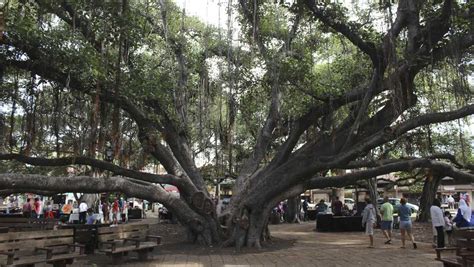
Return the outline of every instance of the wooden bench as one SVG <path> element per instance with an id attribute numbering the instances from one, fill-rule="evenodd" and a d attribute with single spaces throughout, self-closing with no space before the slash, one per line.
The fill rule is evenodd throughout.
<path id="1" fill-rule="evenodd" d="M 467 266 L 474 266 L 474 229 L 459 229 L 454 232 L 454 239 L 456 243 L 455 247 L 449 248 L 435 248 L 437 256 L 436 260 L 443 262 L 443 266 L 460 266 L 464 267 Z M 445 257 L 442 257 L 442 252 L 451 252 L 449 256 Z"/>
<path id="2" fill-rule="evenodd" d="M 7 227 L 14 231 L 41 230 L 52 230 L 57 223 L 58 223 L 58 219 L 40 218 L 35 218 L 13 217 L 2 217 L 0 220 L 0 227 Z"/>
<path id="3" fill-rule="evenodd" d="M 152 236 L 148 235 L 149 229 L 149 224 L 125 224 L 112 227 L 106 227 L 98 228 L 97 231 L 99 246 L 99 251 L 104 253 L 112 257 L 114 263 L 120 263 L 122 256 L 127 255 L 129 252 L 136 251 L 140 260 L 147 260 L 149 252 L 153 251 L 155 247 L 161 243 L 161 236 Z"/>
<path id="4" fill-rule="evenodd" d="M 74 244 L 73 239 L 73 229 L 67 229 L 65 230 L 48 230 L 38 231 L 12 232 L 0 234 L 0 266 L 33 266 L 37 263 L 44 263 L 53 264 L 53 266 L 65 266 L 72 263 L 75 258 L 83 256 L 83 246 Z"/>
<path id="5" fill-rule="evenodd" d="M 83 244 L 85 247 L 85 254 L 93 254 L 98 247 L 98 237 L 97 228 L 110 227 L 110 224 L 94 224 L 90 225 L 86 224 L 65 224 L 63 225 L 58 225 L 59 229 L 72 229 L 74 232 L 74 242 L 79 244 Z"/>

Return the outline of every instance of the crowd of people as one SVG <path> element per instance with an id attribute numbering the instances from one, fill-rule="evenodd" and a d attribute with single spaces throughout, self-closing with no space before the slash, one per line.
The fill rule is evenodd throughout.
<path id="1" fill-rule="evenodd" d="M 57 204 L 55 210 L 53 207 L 52 202 L 47 201 L 45 205 L 41 198 L 37 197 L 35 198 L 28 198 L 22 207 L 22 212 L 24 217 L 33 218 L 59 218 L 62 223 L 68 222 L 71 215 L 74 214 L 78 214 L 78 223 L 83 224 L 91 224 L 102 223 L 115 225 L 121 222 L 123 223 L 128 221 L 128 209 L 132 206 L 138 206 L 128 202 L 122 198 L 117 197 L 111 202 L 105 199 L 99 202 L 98 206 L 94 209 L 88 205 L 83 198 L 78 205 L 77 201 L 69 200 L 65 203 L 61 205 Z M 142 217 L 146 217 L 145 208 L 145 202 L 142 202 L 137 205 L 141 205 L 142 213 Z"/>
<path id="2" fill-rule="evenodd" d="M 417 245 L 414 238 L 411 217 L 412 210 L 406 206 L 407 202 L 405 198 L 400 198 L 400 204 L 397 208 L 399 219 L 399 227 L 401 235 L 401 241 L 402 243 L 401 248 L 406 248 L 406 238 L 410 239 L 411 242 L 414 249 L 416 249 Z M 377 216 L 378 218 L 377 210 L 370 198 L 365 198 L 366 206 L 362 213 L 362 223 L 365 228 L 365 232 L 369 237 L 369 248 L 374 248 L 374 228 L 377 222 Z M 389 197 L 384 197 L 384 202 L 380 208 L 381 226 L 382 231 L 386 239 L 385 244 L 392 244 L 393 215 L 394 211 L 394 207 L 389 201 Z"/>
<path id="3" fill-rule="evenodd" d="M 442 248 L 446 247 L 445 236 L 448 240 L 448 245 L 453 245 L 452 237 L 454 228 L 473 227 L 474 223 L 472 219 L 472 211 L 469 205 L 469 197 L 465 196 L 456 203 L 458 207 L 454 219 L 449 210 L 443 210 L 441 203 L 445 200 L 438 198 L 434 200 L 430 208 L 431 223 L 433 228 L 433 237 L 434 247 Z M 377 222 L 377 217 L 381 217 L 380 226 L 383 234 L 386 239 L 385 244 L 392 244 L 392 237 L 394 206 L 389 202 L 389 198 L 385 196 L 384 202 L 380 208 L 379 213 L 370 198 L 366 198 L 366 206 L 362 213 L 362 223 L 365 228 L 365 232 L 369 237 L 369 248 L 374 248 L 374 227 Z M 413 226 L 411 216 L 413 211 L 406 205 L 407 201 L 405 198 L 400 198 L 400 204 L 396 208 L 398 213 L 400 234 L 401 234 L 401 248 L 405 248 L 407 237 L 411 242 L 415 250 L 417 247 L 413 233 Z M 454 201 L 451 201 L 452 196 L 448 196 L 445 202 L 449 204 L 448 209 L 454 208 Z"/>
<path id="4" fill-rule="evenodd" d="M 474 222 L 472 216 L 472 211 L 470 206 L 470 200 L 468 195 L 463 196 L 465 197 L 459 199 L 458 206 L 454 219 L 450 211 L 443 211 L 441 207 L 441 199 L 435 199 L 430 209 L 431 220 L 432 220 L 434 240 L 436 247 L 441 248 L 445 247 L 446 244 L 445 239 L 446 235 L 448 239 L 448 245 L 453 245 L 452 235 L 454 228 L 461 228 L 470 227 L 474 226 Z"/>
<path id="5" fill-rule="evenodd" d="M 320 213 L 323 214 L 330 212 L 336 216 L 349 216 L 353 215 L 353 211 L 351 210 L 339 200 L 339 197 L 335 197 L 330 208 L 324 199 L 321 199 L 314 207 L 314 216 Z M 294 218 L 287 218 L 289 213 L 288 200 L 286 200 L 278 203 L 271 211 L 272 217 L 278 217 L 280 222 L 290 221 Z M 306 221 L 310 220 L 310 202 L 306 199 L 302 199 L 299 211 L 296 215 L 300 221 Z"/>

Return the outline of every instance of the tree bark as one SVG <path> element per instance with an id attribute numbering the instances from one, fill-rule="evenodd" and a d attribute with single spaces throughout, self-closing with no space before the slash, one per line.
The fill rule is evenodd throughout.
<path id="1" fill-rule="evenodd" d="M 429 171 L 424 183 L 422 194 L 420 201 L 420 208 L 418 216 L 417 221 L 422 222 L 427 222 L 430 218 L 430 209 L 436 196 L 437 191 L 442 177 L 438 174 Z"/>
<path id="2" fill-rule="evenodd" d="M 296 196 L 289 198 L 287 202 L 287 211 L 285 214 L 285 218 L 287 222 L 292 223 L 300 223 L 300 217 L 301 201 L 299 196 Z"/>

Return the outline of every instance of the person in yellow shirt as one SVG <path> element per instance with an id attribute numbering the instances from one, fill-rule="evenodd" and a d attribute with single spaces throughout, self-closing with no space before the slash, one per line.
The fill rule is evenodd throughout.
<path id="1" fill-rule="evenodd" d="M 384 243 L 387 244 L 391 244 L 392 231 L 393 221 L 393 207 L 391 203 L 390 204 L 389 199 L 386 195 L 384 198 L 384 204 L 381 206 L 380 211 L 382 214 L 381 228 L 384 235 L 387 239 L 388 240 Z"/>

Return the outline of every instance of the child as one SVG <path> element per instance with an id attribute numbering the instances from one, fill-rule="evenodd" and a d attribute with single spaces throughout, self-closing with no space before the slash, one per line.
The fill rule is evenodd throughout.
<path id="1" fill-rule="evenodd" d="M 448 239 L 448 243 L 451 247 L 452 245 L 452 236 L 453 228 L 452 217 L 449 211 L 445 211 L 444 213 L 445 229 Z"/>

